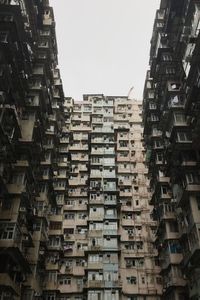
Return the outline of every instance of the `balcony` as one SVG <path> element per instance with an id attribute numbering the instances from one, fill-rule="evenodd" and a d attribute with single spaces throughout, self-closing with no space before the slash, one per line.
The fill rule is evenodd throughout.
<path id="1" fill-rule="evenodd" d="M 133 193 L 132 195 L 132 191 L 120 191 L 119 194 L 120 197 L 132 197 Z"/>
<path id="2" fill-rule="evenodd" d="M 105 284 L 105 288 L 112 288 L 110 289 L 115 288 L 121 288 L 122 286 L 122 281 L 118 280 L 114 281 L 105 281 L 104 286 Z"/>
<path id="3" fill-rule="evenodd" d="M 63 218 L 63 216 L 61 215 L 50 214 L 49 216 L 48 214 L 49 221 L 56 222 L 62 222 Z"/>
<path id="4" fill-rule="evenodd" d="M 117 144 L 117 151 L 129 151 L 130 147 L 129 149 L 129 145 L 125 146 L 121 146 L 120 144 Z"/>
<path id="5" fill-rule="evenodd" d="M 112 199 L 105 199 L 103 203 L 106 205 L 112 205 L 110 206 L 115 205 L 113 206 L 117 205 L 117 200 L 116 199 L 110 200 Z"/>
<path id="6" fill-rule="evenodd" d="M 116 174 L 114 170 L 113 172 L 105 171 L 91 170 L 90 177 L 93 178 L 115 178 L 116 176 Z"/>
<path id="7" fill-rule="evenodd" d="M 110 220 L 109 219 L 111 220 L 115 219 L 119 218 L 118 217 L 117 213 L 113 214 L 115 213 L 111 214 L 106 214 L 105 212 L 104 219 Z"/>
<path id="8" fill-rule="evenodd" d="M 71 151 L 75 151 L 75 150 L 79 151 L 86 150 L 87 152 L 88 148 L 88 145 L 78 144 L 74 144 L 70 146 L 69 147 L 70 152 Z"/>
<path id="9" fill-rule="evenodd" d="M 99 213 L 93 214 L 95 213 L 91 213 L 89 216 L 89 220 L 92 221 L 99 221 L 97 220 L 102 221 L 104 217 L 104 215 L 102 212 L 101 214 Z"/>
<path id="10" fill-rule="evenodd" d="M 124 226 L 135 226 L 135 225 L 137 221 L 134 219 L 128 219 L 122 218 L 121 221 L 121 225 Z M 130 212 L 130 207 L 129 210 Z"/>
<path id="11" fill-rule="evenodd" d="M 78 126 L 76 125 L 77 126 L 73 125 L 75 126 L 71 125 L 70 129 L 73 133 L 73 131 L 78 131 L 82 132 L 83 131 L 91 131 L 91 127 L 86 125 L 80 125 Z"/>
<path id="12" fill-rule="evenodd" d="M 92 204 L 104 204 L 104 201 L 103 196 L 101 197 L 99 197 L 95 199 L 91 199 L 90 197 L 89 203 Z"/>
<path id="13" fill-rule="evenodd" d="M 54 271 L 59 270 L 60 267 L 58 262 L 54 263 L 50 262 L 47 262 L 45 265 L 45 269 L 49 271 Z"/>
<path id="14" fill-rule="evenodd" d="M 15 164 L 14 162 L 14 166 L 16 167 L 25 168 L 29 167 L 29 162 L 26 160 L 17 160 Z"/>
<path id="15" fill-rule="evenodd" d="M 75 186 L 86 185 L 87 183 L 87 179 L 83 178 L 81 178 L 77 177 L 76 179 L 69 179 L 68 181 L 70 186 Z"/>
<path id="16" fill-rule="evenodd" d="M 85 255 L 85 251 L 87 250 L 79 249 L 72 247 L 64 246 L 64 256 L 67 257 L 84 257 Z"/>
<path id="17" fill-rule="evenodd" d="M 15 105 L 11 105 L 5 104 L 6 105 L 1 105 L 0 110 L 1 116 L 0 121 L 0 125 L 3 132 L 6 136 L 7 135 L 11 140 L 14 136 L 16 132 L 19 137 L 21 136 L 21 129 L 20 122 L 17 111 Z"/>
<path id="18" fill-rule="evenodd" d="M 88 193 L 87 195 L 87 191 L 83 191 L 79 190 L 77 191 L 69 191 L 68 194 L 69 197 L 87 197 Z"/>
<path id="19" fill-rule="evenodd" d="M 169 220 L 176 219 L 175 210 L 175 205 L 174 205 L 171 203 L 167 204 L 165 204 L 161 206 L 160 205 L 159 216 L 160 220 Z"/>
<path id="20" fill-rule="evenodd" d="M 6 289 L 5 288 L 9 290 L 12 290 L 13 293 L 19 295 L 20 295 L 20 285 L 16 284 L 7 273 L 0 273 L 0 286 L 2 289 Z"/>
<path id="21" fill-rule="evenodd" d="M 170 264 L 174 265 L 179 264 L 180 264 L 183 258 L 183 257 L 182 253 L 173 253 L 167 252 L 169 253 L 161 254 L 160 256 L 161 268 L 163 269 L 167 269 Z"/>
<path id="22" fill-rule="evenodd" d="M 168 228 L 165 232 L 164 236 L 164 240 L 170 240 L 179 239 L 180 237 L 180 233 L 178 232 L 173 232 L 169 231 L 169 230 Z"/>
<path id="23" fill-rule="evenodd" d="M 74 276 L 84 276 L 85 274 L 85 267 L 83 266 L 74 266 L 72 270 L 73 277 Z"/>
<path id="24" fill-rule="evenodd" d="M 119 182 L 119 186 L 131 186 L 132 188 L 133 181 L 129 179 L 119 179 L 118 184 Z"/>
<path id="25" fill-rule="evenodd" d="M 107 192 L 116 192 L 117 190 L 116 191 L 116 186 L 105 186 L 104 184 L 103 190 Z"/>
<path id="26" fill-rule="evenodd" d="M 49 233 L 48 231 L 49 235 L 62 235 L 63 234 L 63 230 L 61 229 L 49 229 Z"/>
<path id="27" fill-rule="evenodd" d="M 161 183 L 169 183 L 170 182 L 170 178 L 165 176 L 158 176 L 157 179 L 158 182 Z"/>
<path id="28" fill-rule="evenodd" d="M 102 251 L 103 248 L 102 245 L 90 245 L 88 248 L 89 251 Z"/>
<path id="29" fill-rule="evenodd" d="M 98 229 L 100 230 L 90 229 L 88 233 L 88 237 L 90 238 L 95 237 L 102 237 L 103 231 L 103 230 Z"/>
<path id="30" fill-rule="evenodd" d="M 43 290 L 54 291 L 58 289 L 58 282 L 56 281 L 47 281 L 43 283 Z"/>
<path id="31" fill-rule="evenodd" d="M 185 191 L 190 192 L 200 192 L 200 182 L 195 182 L 197 183 L 186 183 L 185 186 Z"/>
<path id="32" fill-rule="evenodd" d="M 96 270 L 103 269 L 103 262 L 88 262 L 87 269 L 90 270 L 95 270 L 98 269 Z"/>
<path id="33" fill-rule="evenodd" d="M 186 265 L 189 261 L 193 264 L 197 266 L 199 266 L 200 264 L 199 262 L 200 258 L 200 224 L 195 224 L 191 231 L 188 234 L 189 249 L 183 253 L 184 259 L 184 264 Z"/>
<path id="34" fill-rule="evenodd" d="M 125 168 L 121 166 L 118 166 L 118 173 L 128 173 L 128 174 L 132 172 L 131 168 L 129 167 L 130 168 Z"/>
<path id="35" fill-rule="evenodd" d="M 114 235 L 118 235 L 118 230 L 116 229 L 110 229 L 104 228 L 103 231 L 103 235 L 107 235 L 110 236 Z"/>
<path id="36" fill-rule="evenodd" d="M 117 162 L 129 162 L 130 160 L 130 156 L 129 155 L 125 156 L 120 156 L 122 155 L 117 154 Z"/>
<path id="37" fill-rule="evenodd" d="M 9 194 L 13 194 L 18 195 L 24 192 L 26 192 L 26 184 L 21 183 L 23 184 L 10 183 L 12 184 L 7 184 L 7 189 Z"/>
<path id="38" fill-rule="evenodd" d="M 80 204 L 75 202 L 75 204 L 67 205 L 66 204 L 63 206 L 63 210 L 64 212 L 71 211 L 87 211 L 87 205 L 85 204 Z M 96 201 L 93 202 L 96 203 Z"/>
<path id="39" fill-rule="evenodd" d="M 89 280 L 87 284 L 87 288 L 95 288 L 93 289 L 100 288 L 104 288 L 105 287 L 104 282 L 105 281 L 95 280 Z"/>
<path id="40" fill-rule="evenodd" d="M 165 282 L 164 280 L 163 287 L 165 289 L 166 289 L 174 287 L 179 287 L 183 286 L 182 287 L 186 286 L 186 280 L 184 280 L 184 279 L 180 277 L 176 277 L 172 275 L 173 276 L 170 276 Z"/>

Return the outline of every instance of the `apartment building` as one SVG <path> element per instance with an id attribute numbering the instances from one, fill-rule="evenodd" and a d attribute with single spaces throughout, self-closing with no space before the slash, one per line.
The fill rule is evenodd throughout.
<path id="1" fill-rule="evenodd" d="M 54 291 L 54 297 L 60 297 L 57 299 L 82 299 L 95 300 L 104 299 L 108 300 L 121 299 L 159 299 L 162 292 L 162 284 L 157 256 L 157 250 L 154 246 L 156 223 L 152 218 L 152 208 L 149 204 L 149 196 L 147 172 L 145 165 L 145 151 L 143 146 L 142 103 L 135 100 L 131 100 L 126 97 L 108 97 L 99 94 L 95 95 L 84 95 L 83 102 L 74 102 L 71 98 L 66 99 L 65 104 L 71 111 L 69 127 L 69 135 L 68 146 L 70 158 L 68 169 L 69 178 L 64 198 L 62 227 L 63 233 L 63 256 L 60 260 L 60 269 L 55 270 L 55 276 L 52 280 L 52 285 L 57 284 Z"/>
<path id="2" fill-rule="evenodd" d="M 57 51 L 53 11 L 49 6 L 48 1 L 25 1 L 2 0 L 0 4 L 0 299 L 41 299 L 50 288 L 48 277 L 57 266 L 51 262 L 60 259 L 59 245 L 63 239 L 61 218 L 55 221 L 52 214 L 55 210 L 59 213 L 62 204 L 61 199 L 62 192 L 59 188 L 66 179 L 66 170 L 56 175 L 62 161 L 68 163 L 68 152 L 63 154 L 61 150 L 64 137 L 68 135 L 61 113 L 64 109 L 64 98 L 60 76 L 57 66 Z"/>
<path id="3" fill-rule="evenodd" d="M 200 242 L 199 228 L 200 214 L 200 194 L 199 159 L 200 141 L 199 120 L 199 44 L 200 5 L 198 1 L 161 1 L 156 14 L 151 42 L 150 57 L 150 69 L 147 73 L 145 85 L 143 106 L 144 134 L 147 151 L 147 162 L 149 167 L 150 183 L 152 195 L 150 202 L 154 207 L 153 213 L 154 219 L 158 221 L 158 227 L 155 241 L 158 252 L 163 280 L 163 294 L 162 299 L 173 300 L 191 299 L 195 300 L 200 298 L 199 264 Z"/>

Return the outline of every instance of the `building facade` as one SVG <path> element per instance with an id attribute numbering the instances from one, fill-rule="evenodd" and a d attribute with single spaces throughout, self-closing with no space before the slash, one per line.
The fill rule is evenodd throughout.
<path id="1" fill-rule="evenodd" d="M 195 0 L 162 0 L 156 15 L 151 43 L 150 58 L 150 68 L 146 77 L 143 103 L 126 97 L 95 95 L 84 95 L 82 102 L 76 102 L 71 98 L 65 98 L 57 62 L 57 49 L 53 11 L 47 0 L 1 0 L 0 5 L 0 299 L 49 300 L 195 300 L 200 298 L 199 260 L 200 246 L 200 177 L 199 170 L 200 152 L 199 101 L 200 77 L 199 55 L 200 3 Z"/>
<path id="2" fill-rule="evenodd" d="M 63 256 L 60 262 L 60 267 L 54 271 L 54 277 L 47 276 L 52 288 L 51 295 L 59 299 L 86 299 L 90 300 L 139 299 L 159 299 L 162 292 L 162 284 L 157 256 L 157 251 L 154 245 L 156 223 L 152 218 L 152 208 L 149 204 L 149 195 L 147 173 L 145 165 L 145 151 L 143 146 L 142 103 L 135 100 L 131 100 L 126 97 L 108 97 L 98 95 L 84 95 L 84 102 L 75 102 L 69 98 L 64 102 L 70 111 L 68 148 L 70 155 L 68 170 L 69 177 L 65 195 L 62 214 L 63 246 Z M 57 285 L 55 288 L 54 281 Z"/>
<path id="3" fill-rule="evenodd" d="M 169 1 L 160 1 L 160 9 L 157 10 L 151 42 L 150 59 L 150 69 L 147 73 L 145 85 L 143 106 L 144 134 L 147 151 L 147 161 L 149 168 L 150 184 L 152 195 L 150 202 L 154 207 L 153 213 L 154 219 L 158 221 L 158 227 L 155 241 L 158 252 L 163 280 L 163 295 L 162 299 L 171 300 L 191 299 L 195 300 L 200 298 L 199 263 L 200 243 L 199 229 L 200 211 L 199 207 L 200 195 L 199 152 L 200 148 L 199 113 L 199 45 L 200 6 L 199 1 Z"/>
<path id="4" fill-rule="evenodd" d="M 48 287 L 45 282 L 48 271 L 57 267 L 50 262 L 52 258 L 60 258 L 61 252 L 58 246 L 64 237 L 58 233 L 62 226 L 61 222 L 54 223 L 52 213 L 55 209 L 59 212 L 61 203 L 58 198 L 57 186 L 67 172 L 61 173 L 63 177 L 54 175 L 64 159 L 68 160 L 68 152 L 63 154 L 61 150 L 63 141 L 65 137 L 65 123 L 61 114 L 64 110 L 64 98 L 60 76 L 57 66 L 57 50 L 53 12 L 49 5 L 48 1 L 4 0 L 0 2 L 0 205 L 0 299 L 41 299 Z M 54 231 L 57 224 L 57 232 Z"/>

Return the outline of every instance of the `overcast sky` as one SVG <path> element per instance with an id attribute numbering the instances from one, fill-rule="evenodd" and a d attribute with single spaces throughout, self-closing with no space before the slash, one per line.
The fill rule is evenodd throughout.
<path id="1" fill-rule="evenodd" d="M 65 94 L 65 96 L 70 96 L 77 100 L 82 100 L 82 95 L 92 93 L 102 93 L 106 95 L 127 95 L 131 87 L 134 86 L 134 94 L 136 99 L 142 99 L 142 96 L 146 71 L 148 67 L 149 58 L 150 42 L 155 14 L 159 6 L 160 0 L 50 0 L 50 4 L 53 5 L 56 24 L 59 66 L 61 73 Z"/>

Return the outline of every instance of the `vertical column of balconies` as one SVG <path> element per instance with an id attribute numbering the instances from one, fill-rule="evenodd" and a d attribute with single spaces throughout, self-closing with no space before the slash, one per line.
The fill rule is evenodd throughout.
<path id="1" fill-rule="evenodd" d="M 89 212 L 88 229 L 87 273 L 87 299 L 91 300 L 95 297 L 99 299 L 106 299 L 112 297 L 118 299 L 119 295 L 120 283 L 118 273 L 118 223 L 117 200 L 115 161 L 115 146 L 113 122 L 113 99 L 106 98 L 102 95 L 86 95 L 84 98 L 92 104 L 91 122 L 90 149 L 90 162 L 89 203 L 88 208 Z"/>
<path id="2" fill-rule="evenodd" d="M 150 219 L 151 209 L 148 204 L 148 195 L 147 187 L 148 183 L 147 176 L 147 170 L 144 165 L 144 149 L 142 143 L 142 136 L 143 132 L 141 118 L 141 103 L 134 100 L 130 100 L 125 97 L 120 97 L 115 100 L 115 122 L 114 126 L 116 130 L 116 144 L 117 154 L 116 158 L 119 196 L 119 201 L 121 205 L 120 220 L 120 247 L 121 251 L 120 264 L 120 271 L 122 283 L 122 294 L 123 299 L 131 299 L 131 297 L 146 297 L 160 299 L 158 295 L 161 294 L 161 289 L 159 271 L 156 261 L 156 252 L 154 248 L 153 242 L 156 223 Z"/>
<path id="3" fill-rule="evenodd" d="M 44 131 L 43 140 L 43 153 L 41 157 L 40 169 L 38 170 L 39 190 L 39 195 L 36 204 L 36 211 L 41 227 L 41 235 L 39 239 L 40 249 L 40 254 L 43 255 L 42 261 L 44 268 L 42 280 L 44 297 L 47 298 L 50 296 L 55 297 L 58 292 L 57 287 L 57 275 L 59 270 L 59 266 L 58 262 L 62 251 L 62 226 L 61 207 L 57 200 L 57 196 L 60 192 L 59 187 L 61 182 L 66 184 L 66 172 L 60 176 L 56 160 L 58 155 L 59 139 L 61 132 L 61 124 L 60 113 L 62 109 L 64 98 L 61 80 L 59 71 L 56 67 L 57 61 L 57 52 L 53 12 L 51 7 L 45 1 L 44 6 L 38 10 L 41 13 L 42 8 L 43 13 L 40 18 L 37 30 L 39 37 L 36 49 L 37 54 L 34 62 L 33 75 L 31 79 L 29 96 L 30 98 L 34 95 L 38 96 L 40 100 L 39 104 L 44 113 L 40 119 L 41 125 Z"/>
<path id="4" fill-rule="evenodd" d="M 69 142 L 70 161 L 69 166 L 69 177 L 67 189 L 67 196 L 63 208 L 63 222 L 64 244 L 64 256 L 62 260 L 62 273 L 59 277 L 59 289 L 61 293 L 61 297 L 70 297 L 70 299 L 76 299 L 73 297 L 82 297 L 85 280 L 85 270 L 86 262 L 85 251 L 88 247 L 87 238 L 87 233 L 88 229 L 87 227 L 88 213 L 87 209 L 88 199 L 88 178 L 89 174 L 88 163 L 88 155 L 89 147 L 88 138 L 90 130 L 90 109 L 91 105 L 86 103 L 71 102 L 71 99 L 67 98 L 65 102 L 65 111 L 68 107 L 68 111 L 72 109 L 71 119 L 69 127 L 70 131 Z"/>
<path id="5" fill-rule="evenodd" d="M 152 190 L 152 198 L 150 203 L 154 205 L 153 218 L 158 221 L 158 227 L 156 235 L 157 235 L 156 243 L 159 255 L 160 265 L 162 270 L 164 295 L 166 298 L 168 293 L 173 297 L 177 297 L 178 293 L 183 293 L 183 289 L 186 283 L 183 277 L 180 264 L 182 259 L 182 252 L 179 239 L 180 235 L 175 212 L 175 204 L 173 196 L 172 198 L 172 193 L 169 174 L 167 171 L 166 154 L 168 150 L 165 151 L 166 144 L 168 149 L 169 149 L 167 144 L 166 143 L 172 132 L 170 126 L 171 122 L 170 119 L 171 115 L 166 112 L 160 120 L 159 110 L 160 106 L 155 98 L 154 92 L 151 79 L 147 79 L 146 83 L 149 87 L 146 94 L 146 107 L 147 111 L 145 129 L 145 134 L 149 147 L 147 151 L 147 162 L 149 165 L 149 170 L 151 177 L 150 183 Z M 163 133 L 162 128 L 166 125 L 167 136 L 165 140 L 163 138 Z M 172 82 L 175 88 L 176 83 Z M 171 95 L 171 100 L 173 97 L 173 92 Z M 165 106 L 163 103 L 163 107 L 165 110 Z"/>
<path id="6" fill-rule="evenodd" d="M 188 278 L 189 294 L 190 299 L 196 298 L 200 297 L 200 287 L 199 276 L 198 276 L 200 268 L 199 261 L 200 249 L 199 228 L 200 218 L 199 201 L 200 188 L 199 165 L 199 149 L 200 151 L 199 136 L 200 132 L 199 127 L 199 110 L 200 106 L 199 97 L 200 93 L 199 84 L 199 60 L 197 59 L 200 47 L 199 25 L 200 17 L 200 10 L 199 3 L 191 1 L 186 14 L 185 23 L 182 29 L 182 38 L 185 44 L 184 53 L 182 60 L 186 77 L 185 90 L 186 97 L 185 102 L 184 109 L 182 109 L 182 122 L 185 121 L 184 135 L 179 136 L 182 140 L 182 144 L 181 149 L 178 150 L 179 154 L 178 158 L 179 162 L 178 172 L 176 174 L 176 179 L 173 186 L 173 194 L 177 201 L 178 210 L 177 214 L 181 236 L 180 240 L 183 251 L 183 267 L 185 275 Z M 183 140 L 183 136 L 185 137 L 185 143 Z"/>
<path id="7" fill-rule="evenodd" d="M 58 283 L 59 281 L 59 276 L 62 268 L 61 259 L 63 256 L 63 215 L 63 207 L 66 194 L 66 190 L 68 174 L 68 164 L 69 158 L 68 151 L 69 135 L 68 128 L 66 128 L 63 118 L 69 119 L 71 115 L 64 115 L 64 99 L 59 70 L 54 68 L 52 71 L 52 95 L 51 102 L 53 107 L 48 119 L 48 128 L 46 134 L 47 139 L 45 148 L 46 152 L 47 162 L 51 159 L 51 168 L 46 169 L 44 170 L 45 174 L 51 181 L 51 185 L 49 191 L 51 194 L 51 200 L 48 206 L 48 219 L 49 225 L 47 250 L 45 257 L 45 268 L 46 270 L 43 290 L 46 298 L 51 297 L 57 297 L 60 292 Z M 61 118 L 61 113 L 64 116 Z"/>

